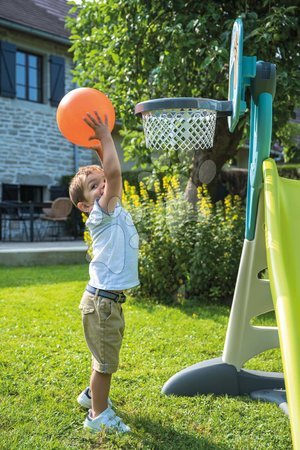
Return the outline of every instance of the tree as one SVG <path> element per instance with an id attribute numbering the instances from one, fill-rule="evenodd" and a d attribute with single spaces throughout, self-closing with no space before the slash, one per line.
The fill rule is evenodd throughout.
<path id="1" fill-rule="evenodd" d="M 189 179 L 187 190 L 189 199 L 193 198 L 196 188 L 201 182 L 201 166 L 207 159 L 212 160 L 216 168 L 216 176 L 209 187 L 213 194 L 218 174 L 224 164 L 235 155 L 247 124 L 247 115 L 242 119 L 233 135 L 228 131 L 226 119 L 218 119 L 214 145 L 210 152 L 199 151 L 189 166 L 183 167 L 174 154 L 164 165 L 160 159 L 156 160 L 145 147 L 140 121 L 134 116 L 135 103 L 152 98 L 187 96 L 226 99 L 228 87 L 228 69 L 231 33 L 234 20 L 240 15 L 244 21 L 244 55 L 257 55 L 258 59 L 275 63 L 277 67 L 277 91 L 274 104 L 274 138 L 291 117 L 299 99 L 299 79 L 298 75 L 300 46 L 299 41 L 299 9 L 290 1 L 224 1 L 170 0 L 164 2 L 154 0 L 71 0 L 72 7 L 68 25 L 70 29 L 75 66 L 74 73 L 75 81 L 81 86 L 94 86 L 107 93 L 115 105 L 117 113 L 123 124 L 123 147 L 127 158 L 137 158 L 140 165 L 150 164 L 158 171 L 162 165 L 164 170 L 185 171 Z"/>

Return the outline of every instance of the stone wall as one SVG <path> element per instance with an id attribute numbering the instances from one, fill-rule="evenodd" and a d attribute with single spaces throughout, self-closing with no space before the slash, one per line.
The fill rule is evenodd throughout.
<path id="1" fill-rule="evenodd" d="M 19 183 L 23 177 L 23 184 L 40 184 L 41 176 L 48 181 L 44 184 L 51 185 L 59 184 L 60 176 L 73 174 L 75 170 L 74 153 L 74 146 L 62 137 L 57 127 L 55 117 L 56 109 L 43 104 L 37 104 L 20 100 L 0 98 L 0 134 L 1 144 L 0 175 L 2 183 Z M 90 164 L 92 155 L 84 149 L 78 149 L 79 165 Z M 25 183 L 24 175 L 30 176 L 32 183 Z"/>
<path id="2" fill-rule="evenodd" d="M 66 92 L 74 88 L 71 72 L 72 61 L 65 46 L 47 41 L 19 32 L 0 29 L 0 39 L 6 40 L 17 45 L 22 50 L 32 52 L 43 55 L 43 83 L 44 103 L 35 103 L 14 98 L 0 97 L 0 183 L 36 185 L 45 186 L 45 192 L 44 199 L 49 198 L 49 186 L 58 185 L 62 176 L 71 175 L 76 171 L 75 163 L 79 166 L 92 163 L 92 152 L 82 148 L 77 148 L 77 158 L 75 158 L 75 146 L 62 137 L 57 127 L 56 120 L 56 107 L 52 107 L 49 102 L 49 55 L 63 56 L 66 62 L 65 71 L 66 75 L 65 82 L 65 88 Z"/>

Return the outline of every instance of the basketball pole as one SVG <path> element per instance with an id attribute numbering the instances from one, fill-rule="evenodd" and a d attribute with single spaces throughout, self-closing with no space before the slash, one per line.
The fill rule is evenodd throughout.
<path id="1" fill-rule="evenodd" d="M 218 117 L 226 115 L 228 119 L 229 130 L 233 132 L 240 118 L 246 112 L 245 89 L 250 88 L 251 108 L 249 166 L 245 239 L 240 264 L 226 338 L 222 356 L 195 364 L 175 374 L 163 385 L 162 392 L 167 395 L 190 396 L 210 393 L 236 395 L 246 394 L 261 389 L 284 388 L 283 374 L 246 370 L 242 368 L 244 363 L 256 355 L 270 348 L 279 347 L 277 327 L 254 327 L 250 323 L 254 317 L 274 309 L 268 280 L 260 279 L 259 273 L 267 267 L 264 234 L 263 199 L 261 194 L 262 180 L 262 161 L 269 157 L 272 125 L 272 104 L 275 93 L 276 77 L 275 65 L 266 62 L 256 61 L 256 57 L 243 56 L 243 23 L 239 17 L 233 25 L 229 69 L 229 101 L 219 101 L 207 99 L 180 98 L 174 99 L 157 99 L 139 103 L 135 109 L 136 114 L 143 117 L 146 139 L 155 149 L 155 135 L 160 134 L 159 147 L 164 137 L 164 132 L 148 134 L 154 129 L 159 131 L 159 122 L 168 129 L 165 124 L 173 114 L 177 114 L 178 124 L 182 113 L 188 110 L 193 115 L 196 109 L 216 110 Z M 190 143 L 194 137 L 190 129 Z"/>

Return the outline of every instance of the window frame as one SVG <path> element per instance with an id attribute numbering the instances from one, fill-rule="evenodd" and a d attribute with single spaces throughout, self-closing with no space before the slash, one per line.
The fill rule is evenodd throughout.
<path id="1" fill-rule="evenodd" d="M 30 51 L 25 50 L 18 48 L 16 50 L 16 99 L 22 100 L 29 101 L 33 103 L 43 103 L 43 56 Z M 30 57 L 33 57 L 37 58 L 37 68 L 36 66 L 37 76 L 37 80 L 36 85 L 30 84 L 30 74 L 29 76 L 30 69 L 35 69 L 35 67 L 30 67 Z M 24 67 L 25 71 L 25 79 L 23 84 L 17 81 L 18 73 L 18 67 Z M 18 96 L 18 87 L 21 86 L 25 88 L 25 97 Z M 25 57 L 25 63 L 21 65 L 18 61 L 18 54 L 23 54 Z M 37 100 L 31 98 L 30 93 L 30 89 L 35 89 L 37 92 Z"/>
<path id="2" fill-rule="evenodd" d="M 17 45 L 5 40 L 0 40 L 0 97 L 4 97 L 28 101 L 37 104 L 48 104 L 53 107 L 57 107 L 65 94 L 66 81 L 66 74 L 69 69 L 66 64 L 67 59 L 66 55 L 49 54 L 45 51 L 41 51 L 31 48 L 25 48 L 21 45 Z M 37 100 L 30 98 L 29 94 L 17 96 L 17 84 L 19 90 L 23 83 L 21 78 L 18 74 L 18 84 L 16 75 L 17 63 L 17 52 L 28 54 L 38 57 L 39 63 L 38 69 L 39 73 L 38 97 Z M 18 66 L 23 65 L 18 60 Z"/>

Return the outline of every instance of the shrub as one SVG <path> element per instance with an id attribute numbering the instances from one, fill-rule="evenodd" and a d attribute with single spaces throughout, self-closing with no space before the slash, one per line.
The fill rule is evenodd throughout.
<path id="1" fill-rule="evenodd" d="M 190 296 L 203 298 L 213 300 L 223 300 L 227 302 L 233 295 L 239 263 L 243 240 L 244 230 L 244 212 L 241 203 L 241 199 L 237 196 L 227 196 L 223 203 L 212 204 L 205 189 L 199 190 L 198 219 L 195 227 L 196 243 L 192 254 L 190 267 L 188 291 Z"/>
<path id="2" fill-rule="evenodd" d="M 178 177 L 164 177 L 162 187 L 158 181 L 154 183 L 155 199 L 151 198 L 144 184 L 140 182 L 140 194 L 136 189 L 125 182 L 123 201 L 124 207 L 128 209 L 132 215 L 140 236 L 140 247 L 139 268 L 141 284 L 140 291 L 142 295 L 153 297 L 165 303 L 187 297 L 197 297 L 201 299 L 218 300 L 231 298 L 234 289 L 243 239 L 244 227 L 244 211 L 239 196 L 227 196 L 224 202 L 213 205 L 205 188 L 199 189 L 198 194 L 198 203 L 196 209 L 184 199 L 184 193 L 180 187 Z"/>
<path id="3" fill-rule="evenodd" d="M 155 200 L 151 199 L 143 183 L 140 184 L 141 196 L 140 215 L 135 222 L 141 239 L 139 266 L 142 294 L 158 298 L 164 302 L 168 302 L 176 297 L 178 289 L 186 284 L 188 271 L 186 255 L 189 251 L 193 237 L 193 220 L 194 213 L 192 205 L 185 201 L 179 188 L 178 181 L 174 178 L 164 178 L 162 189 L 158 181 L 154 183 Z"/>

